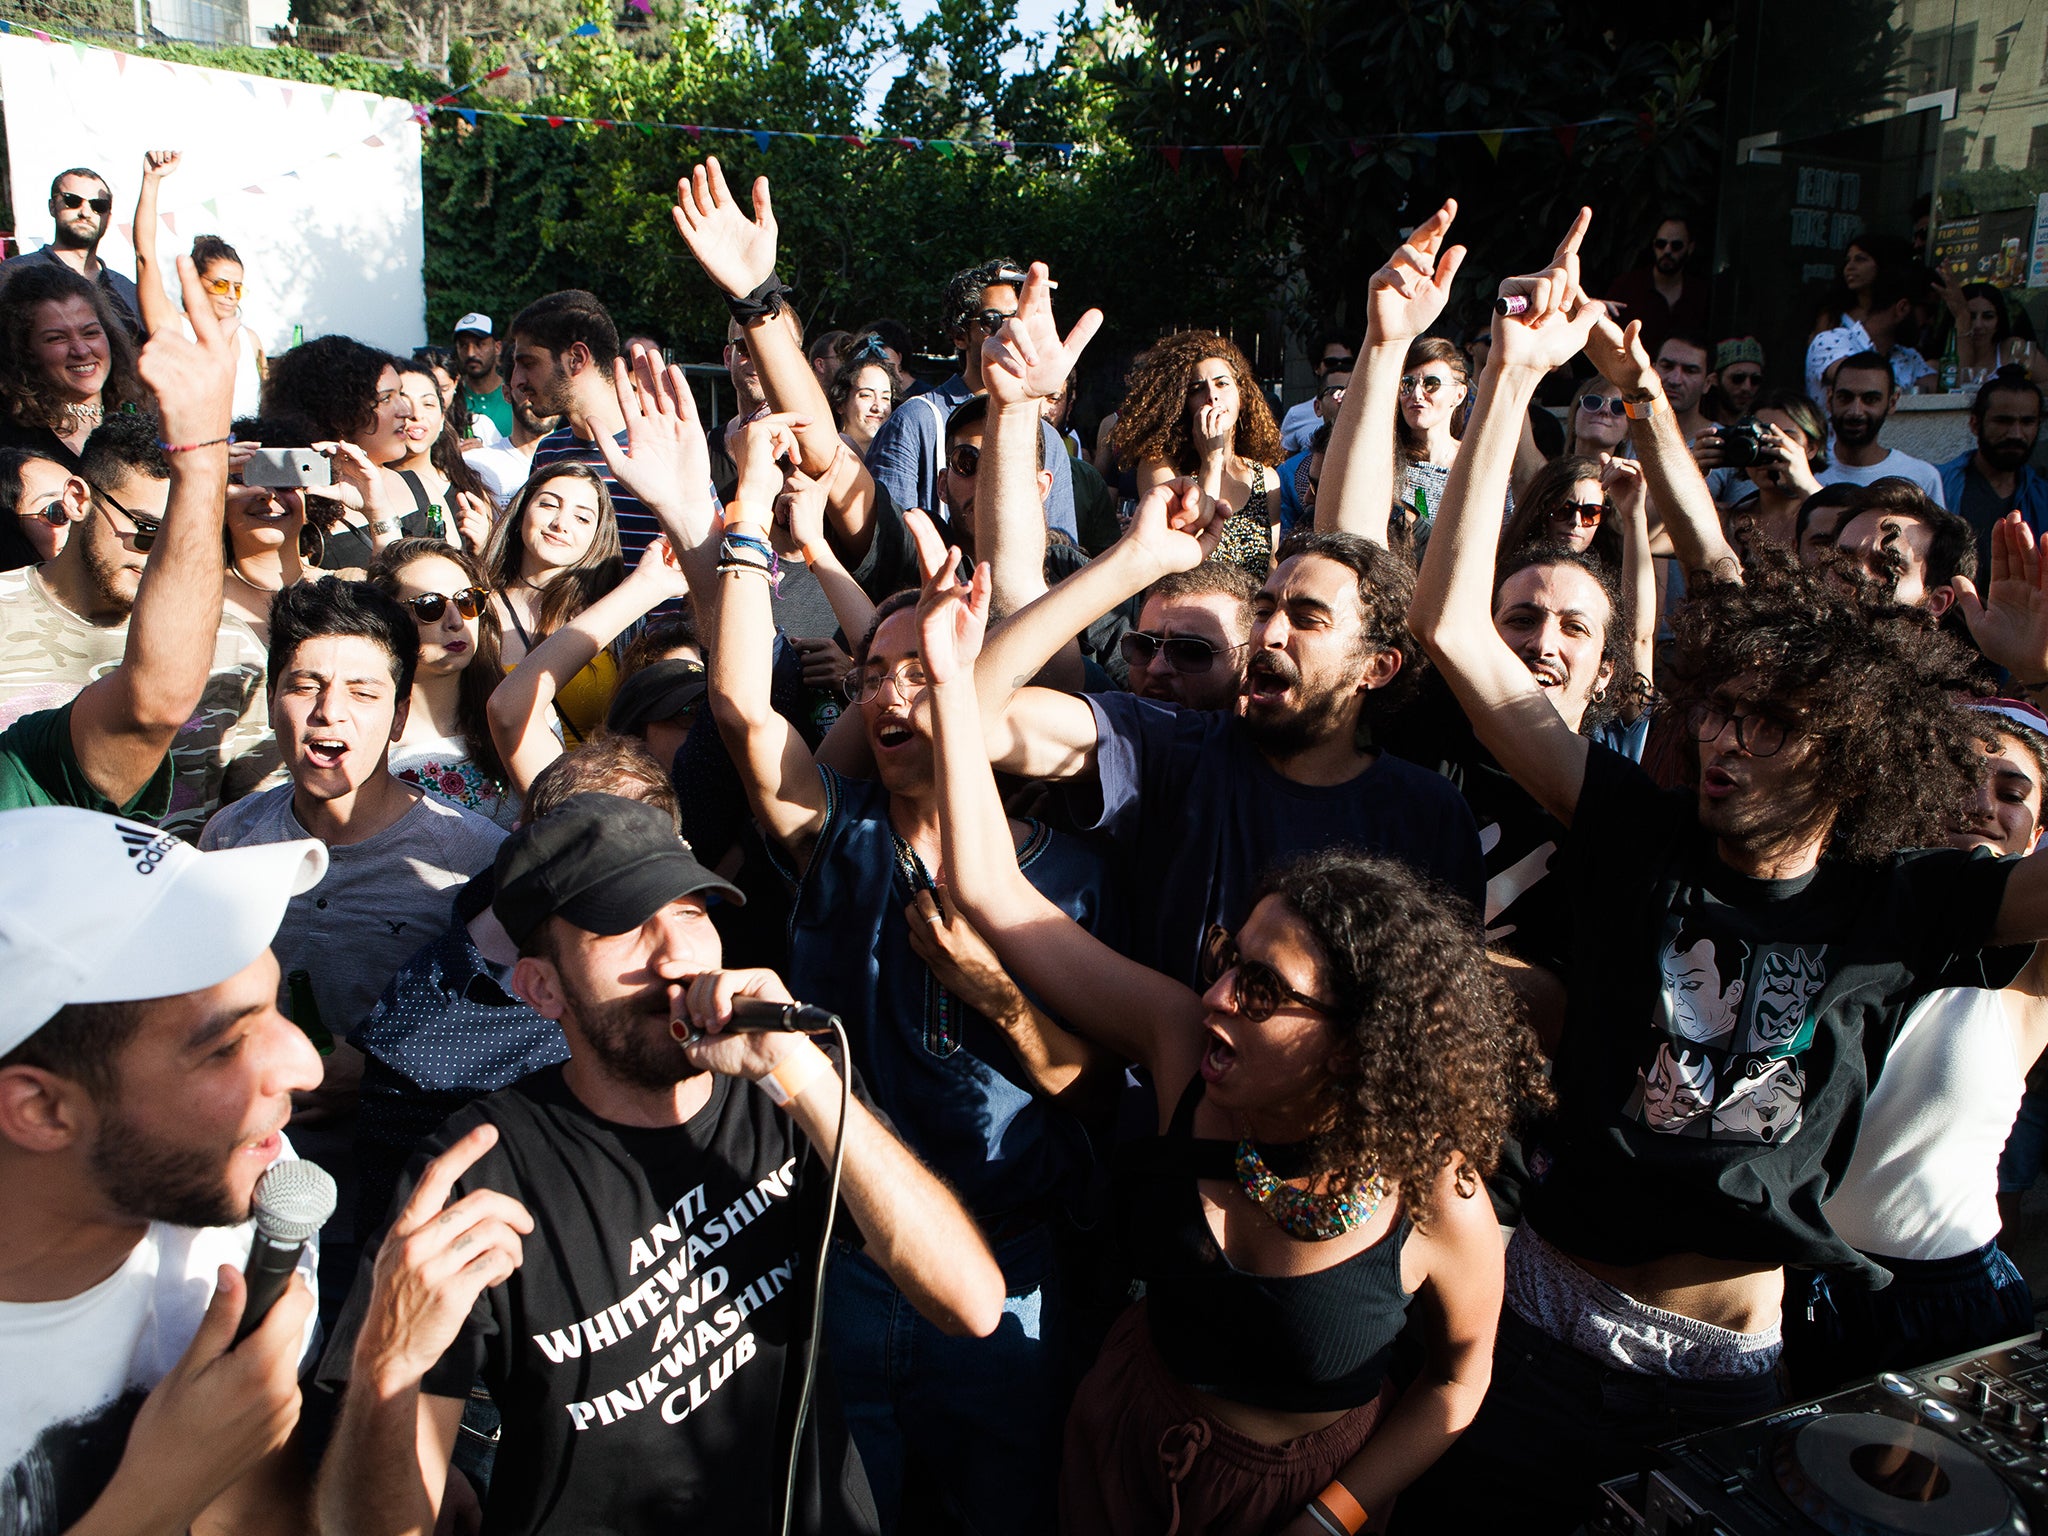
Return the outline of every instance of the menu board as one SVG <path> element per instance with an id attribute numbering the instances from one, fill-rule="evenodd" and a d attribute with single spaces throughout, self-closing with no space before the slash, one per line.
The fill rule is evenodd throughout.
<path id="1" fill-rule="evenodd" d="M 1933 265 L 1953 282 L 1988 283 L 2001 289 L 2030 285 L 2033 271 L 2048 254 L 2038 251 L 2036 236 L 2040 210 L 2038 206 L 1993 211 L 1939 223 L 1933 235 Z"/>

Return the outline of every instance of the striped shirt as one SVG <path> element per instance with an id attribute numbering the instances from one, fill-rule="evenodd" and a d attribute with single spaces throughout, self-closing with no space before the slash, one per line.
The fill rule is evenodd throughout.
<path id="1" fill-rule="evenodd" d="M 535 447 L 531 467 L 535 473 L 562 462 L 587 465 L 601 477 L 612 499 L 627 571 L 637 564 L 640 554 L 662 534 L 659 522 L 641 501 L 611 475 L 597 442 L 579 436 L 566 424 L 547 434 Z M 624 447 L 628 434 L 622 429 L 614 440 Z"/>

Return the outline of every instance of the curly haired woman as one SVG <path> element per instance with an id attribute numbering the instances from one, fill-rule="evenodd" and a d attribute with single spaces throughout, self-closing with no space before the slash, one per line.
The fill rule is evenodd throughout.
<path id="1" fill-rule="evenodd" d="M 927 524 L 916 529 L 926 584 L 920 604 L 921 658 L 932 687 L 948 891 L 1023 985 L 1075 1030 L 1148 1069 L 1158 1092 L 1160 1137 L 1129 1147 L 1117 1170 L 1118 1229 L 1148 1295 L 1117 1322 L 1069 1417 L 1060 1499 L 1063 1536 L 1160 1529 L 1228 1536 L 1316 1536 L 1385 1520 L 1396 1495 L 1454 1441 L 1483 1399 L 1502 1292 L 1503 1244 L 1480 1180 L 1493 1168 L 1518 1106 L 1543 1101 L 1536 1049 L 1469 918 L 1397 862 L 1342 850 L 1307 854 L 1268 874 L 1236 933 L 1211 934 L 1202 996 L 1104 945 L 1039 896 L 1019 871 L 984 747 L 972 676 L 986 615 L 986 569 L 965 589 Z M 1423 1368 L 1402 1391 L 1388 1377 L 1389 1354 L 1416 1295 Z"/>
<path id="2" fill-rule="evenodd" d="M 1162 338 L 1135 368 L 1111 444 L 1119 461 L 1137 466 L 1138 495 L 1182 475 L 1199 478 L 1204 495 L 1233 509 L 1214 557 L 1238 563 L 1262 581 L 1269 572 L 1281 530 L 1278 465 L 1283 457 L 1279 431 L 1245 356 L 1231 341 L 1208 331 L 1193 331 Z"/>
<path id="3" fill-rule="evenodd" d="M 107 411 L 140 401 L 144 395 L 135 368 L 135 346 L 100 288 L 59 264 L 25 263 L 7 285 L 5 306 L 0 306 L 0 401 L 5 403 L 5 420 L 0 422 L 0 444 L 24 448 L 65 461 L 77 453 Z"/>

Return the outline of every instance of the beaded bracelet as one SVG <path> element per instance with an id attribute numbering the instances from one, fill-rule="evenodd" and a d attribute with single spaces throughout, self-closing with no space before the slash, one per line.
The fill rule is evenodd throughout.
<path id="1" fill-rule="evenodd" d="M 180 445 L 161 440 L 158 443 L 160 450 L 169 454 L 185 453 L 208 447 L 234 443 L 238 440 L 232 432 L 223 437 L 190 444 Z"/>

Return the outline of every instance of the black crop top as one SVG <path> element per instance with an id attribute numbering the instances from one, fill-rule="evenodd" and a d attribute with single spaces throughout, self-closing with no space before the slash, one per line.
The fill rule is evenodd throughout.
<path id="1" fill-rule="evenodd" d="M 1404 1214 L 1375 1245 L 1330 1268 L 1298 1276 L 1263 1276 L 1239 1270 L 1224 1256 L 1204 1214 L 1196 1180 L 1236 1181 L 1233 1142 L 1192 1137 L 1193 1114 L 1206 1086 L 1198 1074 L 1181 1097 L 1165 1136 L 1129 1143 L 1117 1157 L 1115 1184 L 1119 1228 L 1131 1268 L 1147 1283 L 1147 1312 L 1152 1338 L 1167 1366 L 1184 1383 L 1227 1400 L 1281 1411 L 1312 1412 L 1348 1410 L 1370 1402 L 1381 1391 L 1388 1354 L 1404 1323 L 1409 1297 L 1401 1287 L 1400 1255 L 1411 1225 Z M 1290 1178 L 1285 1149 L 1260 1148 L 1280 1176 Z"/>

